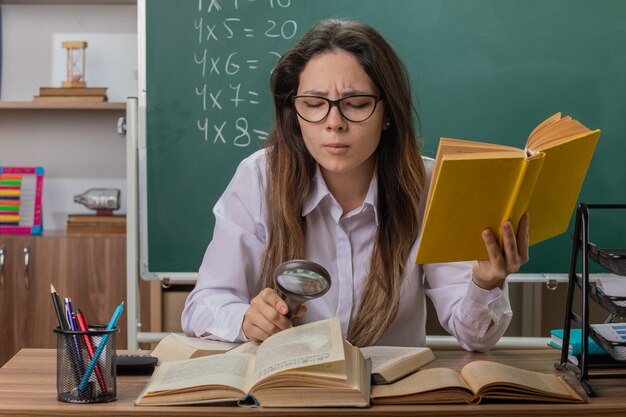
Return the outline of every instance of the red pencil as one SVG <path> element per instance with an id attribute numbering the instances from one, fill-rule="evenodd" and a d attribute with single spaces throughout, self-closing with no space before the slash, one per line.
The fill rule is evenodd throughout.
<path id="1" fill-rule="evenodd" d="M 104 395 L 108 395 L 106 384 L 103 377 L 98 363 L 95 366 L 95 371 L 98 382 Z M 86 320 L 83 314 L 78 308 L 75 314 L 79 327 L 81 331 L 88 331 L 88 328 Z M 88 335 L 84 335 L 84 339 L 91 359 L 93 358 L 94 354 L 94 350 L 91 339 Z"/>

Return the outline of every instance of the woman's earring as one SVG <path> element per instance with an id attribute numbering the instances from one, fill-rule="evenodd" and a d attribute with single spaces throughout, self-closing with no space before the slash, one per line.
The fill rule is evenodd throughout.
<path id="1" fill-rule="evenodd" d="M 386 121 L 385 122 L 383 126 L 383 129 L 389 129 L 390 125 L 390 121 L 388 120 Z"/>

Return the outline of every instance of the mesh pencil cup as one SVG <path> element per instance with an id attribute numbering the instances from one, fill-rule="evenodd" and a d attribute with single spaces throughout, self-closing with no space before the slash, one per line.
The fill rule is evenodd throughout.
<path id="1" fill-rule="evenodd" d="M 57 336 L 57 400 L 73 403 L 95 403 L 116 401 L 116 394 L 115 337 L 119 329 L 106 330 L 105 326 L 90 326 L 88 331 L 75 331 L 63 330 L 58 327 L 53 329 Z M 87 343 L 91 343 L 94 354 L 103 341 L 105 343 L 97 363 L 90 375 L 88 381 L 83 390 L 78 388 L 91 360 L 91 355 Z"/>

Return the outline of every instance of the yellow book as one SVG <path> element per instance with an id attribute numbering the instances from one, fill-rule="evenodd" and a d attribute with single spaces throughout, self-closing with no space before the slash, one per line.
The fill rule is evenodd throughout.
<path id="1" fill-rule="evenodd" d="M 428 191 L 419 247 L 417 251 L 415 262 L 420 264 L 472 260 L 485 260 L 489 258 L 482 237 L 482 231 L 488 227 L 495 232 L 500 244 L 502 240 L 501 224 L 509 219 L 516 231 L 521 217 L 527 211 L 530 217 L 529 239 L 531 245 L 543 241 L 566 231 L 599 136 L 600 130 L 591 130 L 569 116 L 563 117 L 558 113 L 538 125 L 527 139 L 526 146 L 523 150 L 508 146 L 446 138 L 441 138 Z"/>
<path id="2" fill-rule="evenodd" d="M 227 352 L 185 360 L 165 362 L 159 365 L 136 401 L 135 405 L 176 405 L 206 403 L 230 403 L 245 406 L 278 407 L 307 407 L 344 406 L 365 407 L 369 405 L 371 368 L 358 348 L 351 345 L 342 338 L 339 319 L 337 317 L 291 328 L 274 334 L 259 345 L 249 342 Z"/>
<path id="3" fill-rule="evenodd" d="M 559 375 L 542 373 L 523 369 L 490 361 L 475 361 L 469 363 L 462 368 L 460 373 L 450 368 L 432 368 L 421 370 L 389 385 L 377 385 L 372 387 L 371 400 L 373 404 L 430 404 L 463 403 L 475 404 L 484 401 L 538 402 L 569 403 L 583 403 L 587 402 Z"/>

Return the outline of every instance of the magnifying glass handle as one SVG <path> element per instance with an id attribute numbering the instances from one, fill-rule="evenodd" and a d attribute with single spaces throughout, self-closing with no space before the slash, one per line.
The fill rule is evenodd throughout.
<path id="1" fill-rule="evenodd" d="M 285 301 L 288 307 L 287 318 L 291 319 L 302 303 L 302 301 L 300 300 L 294 300 L 288 297 L 286 297 L 284 301 Z"/>

